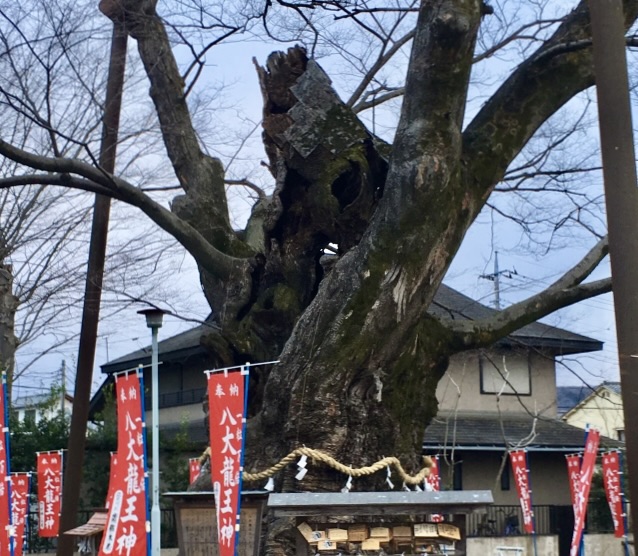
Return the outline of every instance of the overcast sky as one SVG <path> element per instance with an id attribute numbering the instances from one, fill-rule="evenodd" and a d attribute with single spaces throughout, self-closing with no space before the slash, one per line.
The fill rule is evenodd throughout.
<path id="1" fill-rule="evenodd" d="M 510 277 L 501 276 L 501 302 L 503 306 L 535 293 L 554 280 L 581 257 L 594 242 L 593 238 L 580 235 L 571 243 L 562 238 L 561 250 L 531 249 L 519 227 L 486 210 L 471 230 L 447 276 L 446 282 L 471 297 L 491 306 L 494 301 L 493 282 L 480 277 L 493 272 L 494 252 L 499 250 L 499 269 L 515 271 Z M 229 122 L 241 121 L 241 131 L 253 128 L 254 133 L 230 168 L 230 177 L 242 177 L 243 173 L 256 169 L 263 158 L 259 144 L 260 129 L 255 126 L 261 118 L 262 101 L 252 57 L 263 64 L 269 51 L 286 46 L 254 42 L 219 45 L 209 52 L 203 85 L 207 82 L 225 85 L 224 94 L 227 101 L 223 117 Z M 617 360 L 612 301 L 610 296 L 603 296 L 549 317 L 545 322 L 604 341 L 605 349 L 601 352 L 569 362 L 569 366 L 580 374 L 585 381 L 596 384 L 602 380 L 618 380 Z M 136 308 L 131 307 L 100 326 L 96 358 L 95 386 L 100 383 L 99 365 L 150 343 L 150 330 L 146 328 L 144 318 L 136 314 Z M 174 284 L 186 300 L 180 312 L 185 317 L 195 320 L 207 317 L 208 309 L 200 288 L 194 263 L 187 254 L 174 258 Z M 18 382 L 15 393 L 25 393 L 48 385 L 63 359 L 67 362 L 69 380 L 76 363 L 77 339 L 46 357 L 28 377 Z M 479 108 L 486 97 L 502 80 L 515 61 L 502 60 L 478 67 L 474 75 L 475 99 L 468 108 L 467 119 Z M 238 227 L 243 225 L 251 204 L 235 190 L 230 193 L 234 221 Z M 168 316 L 160 333 L 161 339 L 190 328 L 195 323 Z M 391 127 L 386 114 L 380 111 L 366 118 L 369 125 L 374 121 L 375 132 L 382 135 Z M 345 72 L 343 61 L 335 58 L 320 60 L 332 76 Z M 577 114 L 587 104 L 593 102 L 591 94 L 576 100 L 569 115 Z M 559 366 L 558 383 L 576 383 L 579 379 Z M 234 151 L 212 143 L 210 148 L 228 160 Z M 589 141 L 596 141 L 595 122 L 590 116 L 586 133 Z M 39 348 L 35 345 L 26 347 L 18 356 L 18 364 Z M 601 191 L 600 176 L 588 177 L 592 191 Z M 267 187 L 269 177 L 262 173 L 254 178 Z M 334 78 L 336 88 L 343 93 L 340 82 Z M 607 265 L 593 277 L 602 277 Z M 396 114 L 396 101 L 392 109 Z"/>

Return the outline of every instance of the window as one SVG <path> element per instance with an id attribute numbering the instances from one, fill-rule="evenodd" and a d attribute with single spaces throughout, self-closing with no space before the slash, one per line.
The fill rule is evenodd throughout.
<path id="1" fill-rule="evenodd" d="M 529 353 L 520 353 L 512 352 L 508 354 L 487 353 L 480 356 L 481 394 L 527 395 L 531 395 L 531 385 Z"/>
<path id="2" fill-rule="evenodd" d="M 625 440 L 625 433 L 624 429 L 618 429 L 616 430 L 617 438 L 618 440 L 624 442 Z"/>
<path id="3" fill-rule="evenodd" d="M 24 420 L 30 422 L 35 422 L 36 416 L 36 410 L 34 409 L 25 409 L 24 416 Z"/>

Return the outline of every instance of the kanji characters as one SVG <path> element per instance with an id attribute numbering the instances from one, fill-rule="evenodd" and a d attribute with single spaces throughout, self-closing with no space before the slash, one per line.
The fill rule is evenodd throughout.
<path id="1" fill-rule="evenodd" d="M 148 544 L 147 523 L 147 498 L 145 472 L 145 449 L 144 434 L 145 430 L 142 417 L 141 379 L 135 372 L 116 376 L 116 387 L 118 394 L 118 455 L 112 459 L 113 496 L 109 506 L 108 524 L 100 550 L 100 556 L 146 556 Z"/>

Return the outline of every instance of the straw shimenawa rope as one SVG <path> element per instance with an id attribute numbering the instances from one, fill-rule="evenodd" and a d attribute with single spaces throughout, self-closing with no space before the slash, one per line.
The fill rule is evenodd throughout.
<path id="1" fill-rule="evenodd" d="M 248 481 L 262 480 L 272 476 L 301 456 L 306 456 L 316 462 L 320 462 L 354 478 L 371 475 L 390 466 L 394 467 L 402 481 L 407 485 L 420 485 L 430 473 L 432 462 L 430 456 L 424 456 L 424 467 L 415 475 L 407 474 L 397 457 L 386 457 L 369 466 L 358 468 L 354 468 L 342 464 L 326 453 L 311 448 L 301 447 L 293 451 L 270 468 L 257 473 L 243 473 L 243 480 Z M 200 459 L 201 462 L 211 455 L 208 447 Z"/>

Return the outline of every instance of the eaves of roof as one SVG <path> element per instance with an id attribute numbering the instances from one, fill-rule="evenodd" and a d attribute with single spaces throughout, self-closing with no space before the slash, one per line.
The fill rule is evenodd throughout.
<path id="1" fill-rule="evenodd" d="M 457 450 L 488 451 L 503 451 L 521 443 L 528 451 L 546 451 L 570 453 L 582 451 L 585 443 L 585 431 L 557 419 L 540 418 L 536 419 L 527 414 L 517 415 L 473 414 L 440 415 L 435 418 L 425 431 L 423 447 L 426 451 Z M 600 445 L 604 449 L 616 449 L 624 447 L 624 443 L 602 436 Z"/>

